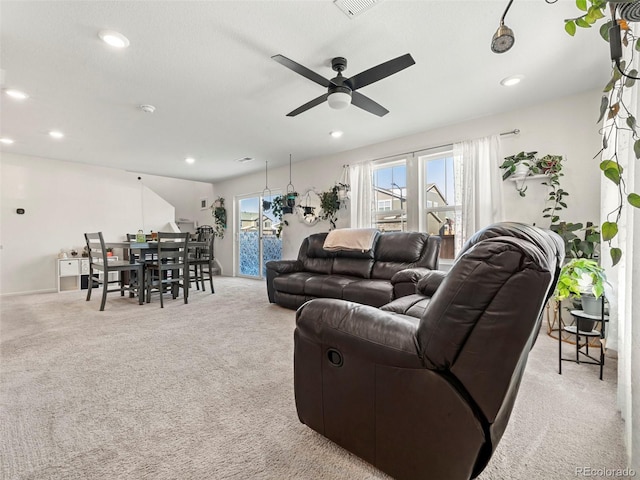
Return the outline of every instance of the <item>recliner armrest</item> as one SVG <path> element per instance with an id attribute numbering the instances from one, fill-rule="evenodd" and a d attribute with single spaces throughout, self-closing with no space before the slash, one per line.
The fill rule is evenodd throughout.
<path id="1" fill-rule="evenodd" d="M 431 298 L 444 280 L 448 272 L 434 270 L 431 271 L 418 281 L 416 288 L 417 293 L 424 295 Z"/>
<path id="2" fill-rule="evenodd" d="M 292 273 L 302 271 L 303 265 L 301 261 L 297 260 L 273 260 L 266 263 L 267 270 L 272 270 L 280 274 L 288 273 Z"/>
<path id="3" fill-rule="evenodd" d="M 399 271 L 393 275 L 390 281 L 394 285 L 398 283 L 405 282 L 417 283 L 422 278 L 432 270 L 427 268 L 421 267 L 416 267 L 414 268 L 409 268 Z"/>
<path id="4" fill-rule="evenodd" d="M 374 307 L 336 299 L 314 299 L 301 306 L 296 313 L 296 334 L 316 343 L 325 345 L 343 352 L 358 352 L 358 357 L 380 364 L 413 368 L 424 368 L 419 356 L 416 342 L 417 318 L 384 311 Z"/>

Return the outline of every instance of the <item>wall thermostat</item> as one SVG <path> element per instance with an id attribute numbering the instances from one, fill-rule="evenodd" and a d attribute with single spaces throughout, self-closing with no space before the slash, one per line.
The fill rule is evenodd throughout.
<path id="1" fill-rule="evenodd" d="M 25 213 L 25 210 L 22 208 L 18 208 L 16 211 L 17 214 L 21 215 Z"/>

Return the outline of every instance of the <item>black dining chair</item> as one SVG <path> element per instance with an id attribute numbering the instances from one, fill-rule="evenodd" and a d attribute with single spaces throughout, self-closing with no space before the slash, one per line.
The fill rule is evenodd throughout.
<path id="1" fill-rule="evenodd" d="M 215 236 L 213 230 L 203 229 L 199 231 L 198 238 L 199 244 L 205 244 L 190 249 L 189 263 L 190 281 L 194 281 L 198 290 L 202 285 L 202 291 L 206 291 L 205 286 L 205 281 L 208 280 L 210 285 L 211 293 L 215 293 L 213 282 L 213 276 L 215 272 L 215 268 L 214 263 L 215 259 L 214 254 L 214 244 Z"/>
<path id="2" fill-rule="evenodd" d="M 137 293 L 140 305 L 144 304 L 144 265 L 136 261 L 122 260 L 114 260 L 108 256 L 102 232 L 84 234 L 86 242 L 89 258 L 89 277 L 86 301 L 90 300 L 93 288 L 102 286 L 102 298 L 100 308 L 103 312 L 106 302 L 107 293 L 118 292 L 123 296 L 125 291 Z M 118 280 L 110 280 L 110 272 L 118 272 Z M 118 288 L 109 289 L 109 285 L 118 283 Z M 128 278 L 128 284 L 124 273 L 129 273 Z"/>
<path id="3" fill-rule="evenodd" d="M 184 304 L 188 303 L 189 282 L 188 253 L 189 233 L 158 232 L 157 252 L 155 261 L 145 261 L 147 285 L 147 303 L 150 302 L 152 290 L 160 291 L 160 303 L 162 308 L 164 307 L 163 298 L 164 292 L 170 289 L 173 299 L 177 298 L 179 289 L 183 289 Z"/>

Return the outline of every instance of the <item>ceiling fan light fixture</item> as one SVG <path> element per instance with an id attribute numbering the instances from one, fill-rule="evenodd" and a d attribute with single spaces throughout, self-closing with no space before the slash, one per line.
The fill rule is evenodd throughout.
<path id="1" fill-rule="evenodd" d="M 333 92 L 328 95 L 327 100 L 330 108 L 338 110 L 346 109 L 351 103 L 352 97 L 351 92 L 348 88 L 340 87 Z"/>

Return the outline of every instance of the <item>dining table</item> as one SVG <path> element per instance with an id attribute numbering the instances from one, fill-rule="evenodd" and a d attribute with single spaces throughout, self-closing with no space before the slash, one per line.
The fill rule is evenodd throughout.
<path id="1" fill-rule="evenodd" d="M 138 261 L 145 264 L 145 259 L 158 259 L 153 255 L 158 253 L 158 240 L 150 240 L 143 242 L 132 240 L 131 241 L 109 242 L 105 242 L 105 248 L 117 249 L 122 250 L 123 254 L 121 258 L 124 260 L 128 260 L 131 262 Z M 209 244 L 204 241 L 190 241 L 188 243 L 188 247 L 193 248 L 206 248 Z M 125 277 L 124 279 L 125 283 L 129 283 L 129 272 L 124 272 Z M 144 284 L 144 271 L 142 280 L 141 278 L 141 283 Z M 166 244 L 171 242 L 162 242 Z"/>

